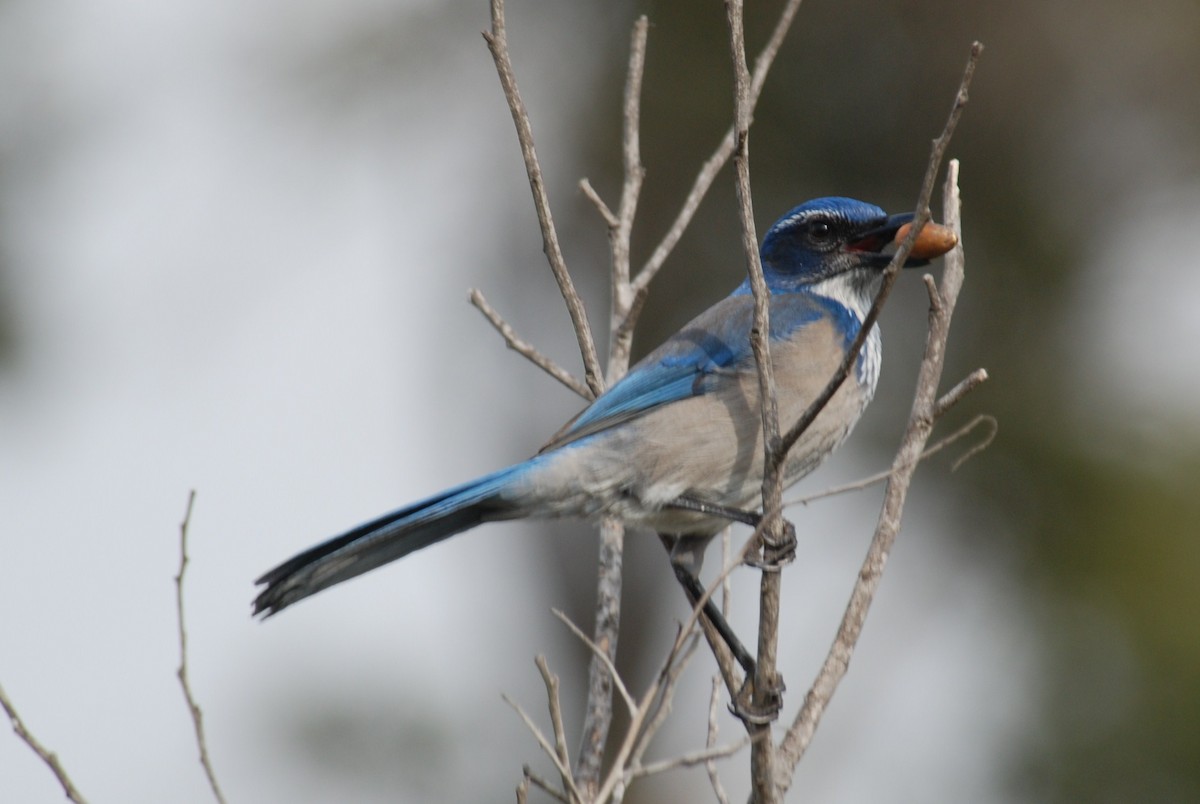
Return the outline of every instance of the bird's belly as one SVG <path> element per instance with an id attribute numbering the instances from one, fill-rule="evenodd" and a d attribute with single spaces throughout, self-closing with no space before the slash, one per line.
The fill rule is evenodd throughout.
<path id="1" fill-rule="evenodd" d="M 764 458 L 757 375 L 744 371 L 710 391 L 654 409 L 636 419 L 586 437 L 544 455 L 542 465 L 518 494 L 529 502 L 528 515 L 553 516 L 615 516 L 630 525 L 647 527 L 666 533 L 713 534 L 729 523 L 725 519 L 678 509 L 670 504 L 682 497 L 742 510 L 760 509 Z M 788 454 L 784 469 L 784 485 L 791 485 L 816 468 L 848 435 L 874 392 L 873 383 L 861 381 L 853 372 Z M 806 344 L 773 343 L 780 425 L 784 432 L 796 422 L 832 375 L 842 354 L 834 348 L 817 352 L 828 355 L 827 365 L 815 365 L 811 338 Z"/>

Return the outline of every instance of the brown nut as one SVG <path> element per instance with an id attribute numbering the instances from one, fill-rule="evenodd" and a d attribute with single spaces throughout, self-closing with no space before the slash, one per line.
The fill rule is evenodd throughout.
<path id="1" fill-rule="evenodd" d="M 954 248 L 958 241 L 955 232 L 948 227 L 929 221 L 922 229 L 909 255 L 911 259 L 928 260 L 941 256 Z M 912 226 L 910 222 L 900 227 L 897 231 L 893 241 L 897 246 L 906 238 Z"/>

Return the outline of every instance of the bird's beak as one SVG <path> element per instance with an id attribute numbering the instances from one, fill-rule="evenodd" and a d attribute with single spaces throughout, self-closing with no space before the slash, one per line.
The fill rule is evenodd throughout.
<path id="1" fill-rule="evenodd" d="M 848 244 L 848 250 L 857 253 L 882 267 L 890 261 L 891 255 L 883 251 L 893 244 L 899 246 L 908 235 L 914 215 L 910 212 L 889 216 L 883 224 L 864 233 Z M 953 230 L 929 220 L 922 229 L 904 265 L 904 268 L 926 266 L 929 261 L 950 251 L 957 243 L 957 237 Z"/>

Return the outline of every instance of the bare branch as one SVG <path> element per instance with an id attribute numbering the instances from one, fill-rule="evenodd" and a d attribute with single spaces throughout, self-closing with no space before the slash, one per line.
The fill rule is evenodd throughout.
<path id="1" fill-rule="evenodd" d="M 614 665 L 618 642 L 620 621 L 624 533 L 624 527 L 615 519 L 607 518 L 601 524 L 597 571 L 597 582 L 593 644 L 599 648 L 605 657 L 603 663 L 596 654 L 589 665 L 588 691 L 579 757 L 576 766 L 576 776 L 579 786 L 590 795 L 594 795 L 601 773 L 612 715 L 612 687 L 618 676 L 608 669 Z"/>
<path id="2" fill-rule="evenodd" d="M 593 204 L 610 229 L 619 226 L 619 221 L 608 205 L 600 196 L 590 182 L 586 177 L 579 180 L 579 184 L 580 188 L 583 193 Z"/>
<path id="3" fill-rule="evenodd" d="M 625 178 L 616 218 L 609 209 L 609 237 L 611 261 L 610 337 L 607 380 L 611 383 L 618 381 L 629 369 L 633 330 L 622 327 L 632 309 L 640 309 L 645 297 L 630 291 L 629 274 L 631 230 L 644 174 L 641 163 L 639 138 L 640 102 L 648 29 L 647 17 L 641 16 L 636 21 L 631 32 L 629 61 L 623 107 L 623 157 Z M 594 793 L 599 780 L 612 714 L 612 683 L 616 676 L 607 669 L 615 659 L 619 634 L 624 536 L 624 527 L 617 521 L 608 517 L 601 525 L 593 644 L 601 648 L 607 662 L 602 664 L 599 653 L 590 661 L 587 703 L 577 773 L 579 784 L 589 793 Z"/>
<path id="4" fill-rule="evenodd" d="M 735 137 L 734 165 L 743 245 L 754 304 L 754 320 L 750 341 L 757 367 L 764 450 L 762 490 L 764 565 L 776 562 L 780 557 L 772 547 L 783 542 L 781 452 L 779 440 L 780 426 L 773 365 L 770 354 L 769 321 L 770 291 L 763 276 L 754 219 L 749 167 L 749 131 L 752 110 L 749 95 L 751 81 L 745 55 L 743 0 L 725 0 L 734 73 Z M 781 683 L 777 671 L 778 631 L 782 577 L 780 572 L 762 572 L 760 580 L 758 643 L 750 707 L 757 712 L 768 712 L 777 707 Z M 780 800 L 774 782 L 775 746 L 770 737 L 769 722 L 757 722 L 744 718 L 745 725 L 754 742 L 751 753 L 751 784 L 755 801 L 764 804 Z"/>
<path id="5" fill-rule="evenodd" d="M 594 399 L 595 395 L 591 389 L 549 358 L 543 355 L 533 346 L 519 337 L 513 329 L 490 304 L 478 289 L 471 289 L 469 299 L 471 304 L 482 313 L 502 337 L 509 348 L 523 356 L 559 382 L 586 400 Z"/>
<path id="6" fill-rule="evenodd" d="M 735 147 L 735 127 L 731 126 L 711 156 L 703 164 L 679 212 L 666 233 L 638 274 L 633 283 L 634 290 L 640 292 L 647 288 L 679 241 L 721 169 L 733 155 Z M 771 67 L 799 9 L 802 0 L 789 0 L 781 12 L 767 43 L 756 59 L 747 100 L 751 116 Z"/>
<path id="7" fill-rule="evenodd" d="M 643 727 L 638 741 L 627 763 L 629 768 L 637 767 L 653 739 L 671 712 L 675 691 L 679 679 L 694 655 L 699 644 L 698 638 L 694 636 L 686 643 L 686 647 L 676 661 L 667 664 L 659 675 L 656 684 L 660 691 L 653 699 L 655 703 L 651 716 Z"/>
<path id="8" fill-rule="evenodd" d="M 24 724 L 15 707 L 1 686 L 0 688 L 0 706 L 5 712 L 16 735 L 47 765 L 62 787 L 67 799 L 78 804 L 86 804 L 84 797 L 79 793 L 56 755 L 39 742 Z"/>
<path id="9" fill-rule="evenodd" d="M 960 467 L 977 454 L 988 448 L 995 438 L 998 431 L 998 422 L 993 416 L 985 416 L 990 425 L 990 430 L 986 437 L 957 458 L 951 465 L 951 472 L 957 471 Z"/>
<path id="10" fill-rule="evenodd" d="M 552 727 L 555 740 L 555 749 L 561 767 L 567 769 L 563 777 L 563 785 L 565 789 L 570 789 L 574 786 L 570 771 L 570 762 L 562 716 L 558 677 L 551 672 L 544 656 L 538 655 L 535 661 L 546 687 L 549 713 L 551 717 Z"/>
<path id="11" fill-rule="evenodd" d="M 926 460 L 969 434 L 982 424 L 986 424 L 989 428 L 984 438 L 951 464 L 951 471 L 956 470 L 961 464 L 974 455 L 987 448 L 995 438 L 997 427 L 996 419 L 991 415 L 980 414 L 951 434 L 939 440 L 932 446 L 924 450 L 918 458 L 918 462 Z M 829 488 L 817 493 L 796 499 L 785 501 L 785 508 L 796 505 L 806 505 L 817 500 L 853 491 L 861 490 L 889 479 L 897 470 L 892 467 L 856 481 Z"/>
<path id="12" fill-rule="evenodd" d="M 939 419 L 965 396 L 989 378 L 985 369 L 977 369 L 944 395 L 938 399 L 932 411 L 932 415 L 935 420 Z"/>
<path id="13" fill-rule="evenodd" d="M 610 770 L 592 800 L 600 802 L 622 799 L 625 789 L 632 777 L 629 769 L 637 765 L 650 742 L 670 711 L 670 705 L 678 679 L 694 654 L 697 644 L 696 638 L 689 638 L 681 631 L 668 655 L 658 676 L 641 698 L 636 709 L 632 714 L 628 728 L 610 766 Z"/>
<path id="14" fill-rule="evenodd" d="M 627 687 L 621 679 L 610 657 L 591 639 L 560 610 L 556 608 L 551 608 L 552 614 L 565 624 L 573 634 L 583 642 L 604 665 L 610 675 L 630 713 L 636 711 L 637 703 L 629 692 Z"/>
<path id="15" fill-rule="evenodd" d="M 191 690 L 188 675 L 187 637 L 185 628 L 183 582 L 188 561 L 187 546 L 187 535 L 196 494 L 193 489 L 189 494 L 184 518 L 180 525 L 180 563 L 178 573 L 175 578 L 178 627 L 178 636 L 180 651 L 180 663 L 177 674 L 193 724 L 201 764 L 214 797 L 221 804 L 225 802 L 209 757 L 203 725 L 202 711 Z"/>
<path id="16" fill-rule="evenodd" d="M 506 694 L 502 694 L 502 699 L 513 708 L 535 738 L 542 750 L 549 756 L 563 780 L 571 797 L 571 801 L 579 801 L 583 800 L 575 786 L 569 765 L 563 763 L 562 759 L 527 712 L 516 702 Z M 541 788 L 546 783 L 534 776 L 527 767 L 524 774 Z M 550 786 L 546 785 L 543 789 L 550 790 Z"/>
<path id="17" fill-rule="evenodd" d="M 964 266 L 958 187 L 958 162 L 951 161 L 944 190 L 946 224 L 959 235 L 959 244 L 947 255 L 939 296 L 942 302 L 931 316 L 925 352 L 919 373 L 916 392 L 907 430 L 893 464 L 898 470 L 889 480 L 876 531 L 832 646 L 800 710 L 780 745 L 780 759 L 776 783 L 784 791 L 790 786 L 795 767 L 805 753 L 824 711 L 845 674 L 898 531 L 908 488 L 919 456 L 933 428 L 937 396 L 952 315 L 963 280 Z M 972 50 L 971 65 L 978 57 L 982 46 L 976 43 Z M 965 88 L 960 91 L 956 106 L 965 101 Z"/>
<path id="18" fill-rule="evenodd" d="M 522 785 L 527 793 L 529 782 L 558 801 L 563 802 L 563 804 L 574 804 L 578 799 L 570 799 L 560 791 L 552 786 L 550 782 L 532 771 L 532 769 L 527 765 L 523 767 L 523 780 Z M 520 786 L 518 789 L 518 798 L 521 799 L 522 791 Z"/>
<path id="19" fill-rule="evenodd" d="M 701 750 L 688 753 L 669 759 L 660 761 L 646 765 L 640 765 L 631 769 L 631 778 L 637 778 L 660 773 L 680 768 L 712 763 L 717 759 L 725 758 L 735 754 L 751 743 L 748 735 L 735 742 L 724 746 L 711 747 Z"/>
<path id="20" fill-rule="evenodd" d="M 627 367 L 633 331 L 623 330 L 621 326 L 635 302 L 636 291 L 630 285 L 630 258 L 631 234 L 645 172 L 640 153 L 640 105 L 645 63 L 648 27 L 647 17 L 643 15 L 636 20 L 631 34 L 629 63 L 623 101 L 623 160 L 624 182 L 615 226 L 610 226 L 610 245 L 612 260 L 612 296 L 611 327 L 613 332 L 622 336 L 621 340 L 614 340 L 610 347 L 610 373 L 616 362 L 622 374 Z"/>
<path id="21" fill-rule="evenodd" d="M 719 709 L 720 692 L 722 681 L 721 676 L 714 676 L 712 680 L 706 739 L 706 747 L 713 748 L 716 744 L 718 729 L 717 717 Z M 715 796 L 720 804 L 728 804 L 729 800 L 726 792 L 721 783 L 714 758 L 710 758 L 705 763 L 706 771 Z"/>
<path id="22" fill-rule="evenodd" d="M 521 99 L 507 44 L 503 0 L 491 0 L 491 31 L 483 34 L 496 66 L 499 78 L 514 121 L 542 232 L 544 251 L 569 312 L 584 364 L 586 383 L 595 397 L 603 391 L 604 383 L 599 360 L 584 306 L 567 269 L 558 239 L 541 170 L 534 143 L 532 128 L 527 111 Z"/>

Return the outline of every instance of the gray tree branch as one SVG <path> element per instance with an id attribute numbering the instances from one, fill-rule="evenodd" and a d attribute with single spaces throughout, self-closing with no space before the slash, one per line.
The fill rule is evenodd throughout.
<path id="1" fill-rule="evenodd" d="M 900 526 L 906 495 L 919 458 L 943 407 L 939 410 L 937 390 L 940 382 L 951 319 L 964 274 L 964 262 L 958 187 L 958 162 L 951 161 L 945 191 L 945 224 L 959 235 L 959 244 L 946 257 L 941 287 L 931 299 L 930 326 L 909 423 L 893 464 L 875 534 L 855 583 L 851 598 L 832 646 L 800 710 L 781 743 L 776 783 L 779 790 L 786 791 L 791 783 L 795 769 L 811 741 L 823 713 L 846 672 Z M 977 59 L 981 47 L 977 42 L 971 58 Z M 976 372 L 980 382 L 987 375 Z"/>

